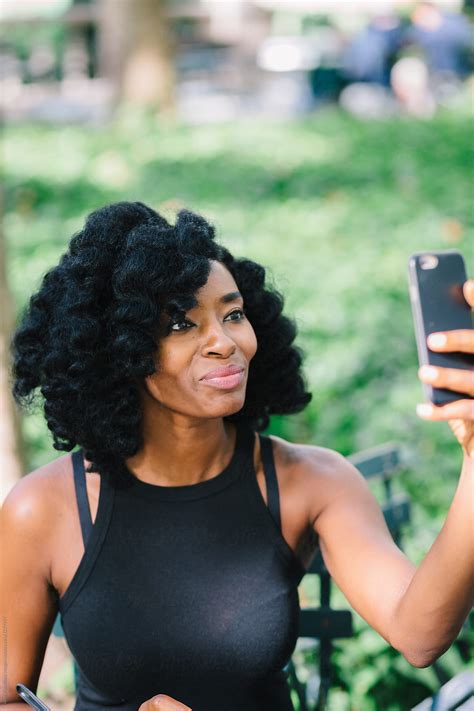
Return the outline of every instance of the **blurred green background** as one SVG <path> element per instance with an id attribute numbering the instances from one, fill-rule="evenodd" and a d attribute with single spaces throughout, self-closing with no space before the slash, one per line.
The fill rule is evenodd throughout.
<path id="1" fill-rule="evenodd" d="M 415 415 L 415 404 L 423 401 L 407 286 L 407 260 L 415 250 L 460 249 L 473 275 L 472 121 L 469 108 L 440 113 L 432 120 L 401 119 L 363 123 L 331 107 L 303 119 L 273 123 L 253 121 L 206 126 L 174 125 L 145 112 L 123 109 L 107 127 L 11 125 L 3 132 L 3 148 L 6 191 L 4 227 L 8 245 L 9 276 L 18 315 L 46 269 L 56 263 L 72 234 L 81 228 L 86 214 L 105 203 L 123 199 L 144 201 L 171 218 L 182 205 L 202 213 L 217 225 L 218 237 L 234 254 L 247 256 L 267 266 L 269 278 L 286 297 L 287 313 L 295 318 L 299 329 L 298 342 L 306 353 L 305 372 L 314 401 L 298 416 L 273 418 L 270 431 L 291 440 L 314 443 L 348 454 L 388 441 L 399 442 L 410 454 L 413 464 L 399 476 L 399 484 L 414 498 L 414 520 L 405 538 L 407 555 L 416 563 L 423 557 L 440 529 L 456 487 L 462 459 L 461 450 L 447 424 L 424 422 Z M 337 681 L 330 709 L 404 709 L 426 697 L 438 684 L 431 669 L 414 669 L 358 618 L 356 638 L 336 643 Z M 40 412 L 23 420 L 29 470 L 57 456 Z M 443 659 L 453 674 L 463 668 L 453 649 Z M 347 605 L 336 593 L 334 606 Z"/>
<path id="2" fill-rule="evenodd" d="M 402 446 L 405 463 L 393 486 L 408 493 L 413 501 L 411 522 L 404 531 L 403 548 L 413 563 L 420 563 L 443 525 L 461 472 L 462 452 L 447 423 L 423 422 L 414 410 L 423 399 L 407 284 L 407 259 L 416 251 L 457 249 L 464 255 L 469 275 L 474 276 L 474 249 L 472 92 L 473 48 L 465 43 L 474 0 L 448 0 L 435 4 L 412 0 L 339 2 L 322 0 L 3 0 L 0 45 L 2 72 L 4 215 L 7 275 L 13 302 L 12 320 L 19 319 L 29 297 L 92 210 L 116 200 L 142 200 L 172 220 L 182 206 L 201 213 L 216 225 L 218 239 L 236 255 L 250 257 L 266 266 L 268 279 L 285 297 L 287 314 L 295 319 L 312 403 L 298 416 L 272 418 L 269 431 L 291 441 L 317 444 L 349 455 L 390 441 Z M 356 636 L 335 642 L 333 682 L 327 711 L 406 711 L 438 690 L 440 684 L 469 666 L 454 645 L 440 660 L 442 680 L 432 668 L 414 669 L 354 612 Z M 57 457 L 41 412 L 25 414 L 20 425 L 24 437 L 16 437 L 7 406 L 0 424 L 1 446 L 2 489 L 8 489 L 19 475 Z M 38 691 L 54 711 L 71 711 L 75 699 L 71 657 L 56 645 L 46 655 Z M 318 653 L 300 645 L 293 656 L 300 678 L 315 689 Z M 383 59 L 382 76 L 357 74 L 354 50 L 359 47 L 359 59 Z M 300 586 L 301 603 L 319 605 L 309 575 Z M 462 632 L 466 650 L 474 651 L 473 619 Z M 333 608 L 349 607 L 337 588 L 332 597 Z M 0 297 L 9 296 L 0 271 Z M 441 65 L 451 51 L 452 66 Z M 372 487 L 382 504 L 382 488 Z"/>
<path id="3" fill-rule="evenodd" d="M 6 195 L 4 227 L 8 241 L 10 281 L 18 311 L 22 308 L 44 272 L 58 260 L 72 234 L 80 229 L 88 212 L 106 203 L 124 199 L 144 201 L 171 218 L 183 205 L 202 213 L 216 225 L 219 239 L 237 255 L 247 255 L 268 267 L 269 278 L 286 296 L 287 313 L 297 320 L 300 344 L 306 352 L 305 371 L 314 400 L 301 415 L 272 419 L 272 431 L 287 437 L 332 447 L 346 455 L 392 438 L 415 450 L 420 459 L 411 489 L 425 509 L 435 514 L 441 493 L 448 498 L 459 469 L 462 453 L 446 423 L 427 423 L 417 417 L 413 407 L 424 398 L 417 375 L 417 357 L 407 289 L 407 262 L 410 254 L 420 250 L 456 248 L 464 254 L 469 272 L 473 274 L 472 127 L 470 115 L 445 114 L 430 122 L 404 121 L 362 123 L 331 108 L 309 119 L 271 124 L 254 122 L 195 127 L 160 124 L 145 114 L 125 113 L 107 128 L 53 127 L 38 124 L 9 127 L 4 136 Z M 47 433 L 40 417 L 25 421 L 29 466 L 37 466 L 52 456 Z"/>

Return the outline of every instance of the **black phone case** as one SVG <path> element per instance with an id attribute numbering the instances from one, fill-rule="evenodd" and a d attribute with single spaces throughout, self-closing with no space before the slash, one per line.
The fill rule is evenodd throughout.
<path id="1" fill-rule="evenodd" d="M 430 365 L 449 368 L 458 368 L 470 370 L 474 369 L 474 355 L 458 352 L 443 353 L 432 351 L 427 346 L 427 336 L 434 332 L 473 328 L 471 309 L 464 297 L 462 286 L 467 279 L 465 266 L 462 254 L 455 249 L 438 252 L 414 253 L 409 259 L 408 269 L 409 275 L 409 288 L 419 360 L 420 365 Z M 426 398 L 434 404 L 441 405 L 460 399 L 468 399 L 472 396 L 422 383 Z M 420 258 L 434 255 L 439 261 L 434 268 L 426 269 L 421 267 Z"/>

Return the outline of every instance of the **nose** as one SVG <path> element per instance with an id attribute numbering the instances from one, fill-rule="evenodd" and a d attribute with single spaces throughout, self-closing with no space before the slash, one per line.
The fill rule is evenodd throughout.
<path id="1" fill-rule="evenodd" d="M 228 357 L 233 354 L 236 349 L 236 345 L 233 339 L 227 333 L 224 326 L 218 322 L 213 322 L 206 331 L 204 336 L 203 355 L 219 355 L 223 357 Z"/>

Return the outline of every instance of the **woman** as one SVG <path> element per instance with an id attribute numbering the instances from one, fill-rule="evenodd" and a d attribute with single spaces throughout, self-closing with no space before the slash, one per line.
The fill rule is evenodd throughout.
<path id="1" fill-rule="evenodd" d="M 94 212 L 33 297 L 14 339 L 14 396 L 23 404 L 40 388 L 55 448 L 66 451 L 81 446 L 73 456 L 65 455 L 25 477 L 11 490 L 2 510 L 5 553 L 6 685 L 3 702 L 13 704 L 17 681 L 36 689 L 48 637 L 58 610 L 80 673 L 76 709 L 235 711 L 287 710 L 292 708 L 283 670 L 297 642 L 298 585 L 319 544 L 330 572 L 356 611 L 415 666 L 428 666 L 452 643 L 469 611 L 473 595 L 473 553 L 470 538 L 474 446 L 471 402 L 466 399 L 430 411 L 429 418 L 450 420 L 465 455 L 459 486 L 444 528 L 418 570 L 393 543 L 379 507 L 360 474 L 342 455 L 323 447 L 296 444 L 255 434 L 267 427 L 271 413 L 296 413 L 310 401 L 301 373 L 301 352 L 292 345 L 297 329 L 282 313 L 283 298 L 264 285 L 264 267 L 246 259 L 236 259 L 214 240 L 213 230 L 202 217 L 182 211 L 174 227 L 142 203 L 118 203 Z M 438 384 L 473 394 L 469 373 L 440 369 Z M 472 350 L 466 332 L 451 332 L 443 350 Z M 466 298 L 474 304 L 473 281 L 465 283 Z"/>

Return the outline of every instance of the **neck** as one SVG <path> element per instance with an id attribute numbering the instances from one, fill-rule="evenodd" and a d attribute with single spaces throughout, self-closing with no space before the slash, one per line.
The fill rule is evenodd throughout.
<path id="1" fill-rule="evenodd" d="M 162 408 L 145 408 L 143 421 L 144 445 L 137 454 L 126 460 L 127 467 L 138 479 L 151 484 L 166 486 L 178 486 L 191 485 L 216 476 L 228 465 L 234 449 L 236 433 L 233 425 L 225 422 L 222 418 L 207 419 L 203 418 L 190 418 Z"/>

